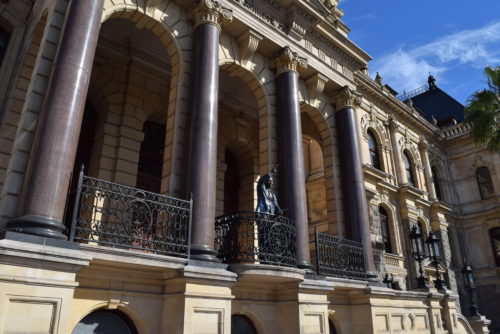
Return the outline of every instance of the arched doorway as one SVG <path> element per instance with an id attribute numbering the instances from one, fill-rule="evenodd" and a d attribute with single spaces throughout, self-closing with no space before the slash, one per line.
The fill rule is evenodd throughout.
<path id="1" fill-rule="evenodd" d="M 231 334 L 257 334 L 257 332 L 253 323 L 249 318 L 243 315 L 233 315 L 231 318 Z"/>
<path id="2" fill-rule="evenodd" d="M 75 327 L 71 334 L 118 334 L 116 333 L 125 334 L 136 334 L 138 333 L 136 328 L 132 321 L 122 312 L 117 310 L 97 310 L 84 317 Z"/>

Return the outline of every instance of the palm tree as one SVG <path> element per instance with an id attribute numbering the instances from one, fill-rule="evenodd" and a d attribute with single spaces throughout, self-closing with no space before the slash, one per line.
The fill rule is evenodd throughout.
<path id="1" fill-rule="evenodd" d="M 488 150 L 492 152 L 500 152 L 500 65 L 494 68 L 487 66 L 484 71 L 487 81 L 488 88 L 476 92 L 469 97 L 468 103 L 465 109 L 465 121 L 472 125 L 471 135 L 473 140 L 477 145 L 486 145 Z"/>

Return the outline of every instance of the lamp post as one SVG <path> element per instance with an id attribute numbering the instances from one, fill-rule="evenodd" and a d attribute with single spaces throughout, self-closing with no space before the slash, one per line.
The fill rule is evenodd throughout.
<path id="1" fill-rule="evenodd" d="M 445 281 L 441 279 L 441 276 L 439 272 L 439 262 L 440 258 L 439 239 L 435 236 L 433 232 L 431 231 L 426 239 L 426 243 L 428 247 L 430 257 L 435 267 L 436 273 L 435 287 L 439 290 L 446 290 L 447 286 Z"/>
<path id="2" fill-rule="evenodd" d="M 478 310 L 475 291 L 475 286 L 472 267 L 466 264 L 465 264 L 462 270 L 462 272 L 464 279 L 465 286 L 469 293 L 470 297 L 470 301 L 471 305 L 469 309 L 469 315 L 472 316 L 478 316 L 480 315 Z"/>
<path id="3" fill-rule="evenodd" d="M 427 281 L 427 278 L 423 275 L 424 271 L 422 265 L 422 261 L 426 258 L 425 253 L 424 246 L 422 240 L 422 231 L 415 224 L 411 229 L 410 236 L 413 256 L 418 263 L 419 267 L 419 276 L 417 279 L 417 288 L 429 288 Z"/>

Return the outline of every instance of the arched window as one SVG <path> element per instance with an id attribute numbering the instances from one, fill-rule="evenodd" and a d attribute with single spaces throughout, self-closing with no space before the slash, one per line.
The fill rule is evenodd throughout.
<path id="1" fill-rule="evenodd" d="M 392 245 L 390 233 L 390 228 L 388 215 L 386 210 L 381 206 L 379 206 L 379 213 L 381 228 L 382 238 L 385 252 L 387 253 L 391 253 L 393 252 L 392 247 Z"/>
<path id="2" fill-rule="evenodd" d="M 328 319 L 329 325 L 329 333 L 332 334 L 337 334 L 337 331 L 335 326 L 332 320 L 330 319 Z"/>
<path id="3" fill-rule="evenodd" d="M 376 139 L 371 130 L 368 130 L 367 134 L 368 136 L 368 143 L 370 158 L 370 164 L 374 167 L 380 170 L 381 168 L 378 150 L 378 147 Z"/>
<path id="4" fill-rule="evenodd" d="M 163 148 L 166 134 L 165 125 L 149 121 L 145 121 L 143 126 L 144 138 L 141 144 L 140 149 L 138 165 L 138 170 L 136 183 L 136 187 L 145 190 L 157 193 L 161 191 L 162 168 L 163 164 Z"/>
<path id="5" fill-rule="evenodd" d="M 433 181 L 437 199 L 440 200 L 442 200 L 441 188 L 440 187 L 437 169 L 435 166 L 432 166 L 431 168 Z"/>
<path id="6" fill-rule="evenodd" d="M 407 178 L 408 183 L 415 186 L 413 171 L 413 167 L 411 161 L 407 152 L 405 151 L 403 154 L 403 162 Z"/>
<path id="7" fill-rule="evenodd" d="M 500 267 L 500 227 L 496 227 L 498 228 L 491 229 L 489 232 L 495 259 L 496 265 Z"/>
<path id="8" fill-rule="evenodd" d="M 115 310 L 99 310 L 89 314 L 80 321 L 73 330 L 72 334 L 113 334 L 117 333 L 124 334 L 137 334 L 137 330 L 131 320 L 122 312 Z"/>
<path id="9" fill-rule="evenodd" d="M 10 37 L 10 34 L 6 31 L 4 29 L 0 28 L 0 65 L 1 65 L 3 58 L 5 54 L 6 49 L 7 49 Z"/>
<path id="10" fill-rule="evenodd" d="M 249 318 L 243 315 L 233 315 L 231 318 L 231 334 L 257 334 L 255 327 L 252 322 Z"/>
<path id="11" fill-rule="evenodd" d="M 421 250 L 427 257 L 429 252 L 427 246 L 426 248 L 425 237 L 426 239 L 425 235 L 424 237 L 425 231 L 423 228 L 423 223 L 419 221 L 417 222 L 417 226 L 421 234 L 420 239 Z"/>
<path id="12" fill-rule="evenodd" d="M 479 168 L 476 171 L 476 177 L 479 189 L 481 199 L 486 199 L 490 198 L 494 196 L 494 191 L 490 173 L 487 167 L 484 166 Z"/>

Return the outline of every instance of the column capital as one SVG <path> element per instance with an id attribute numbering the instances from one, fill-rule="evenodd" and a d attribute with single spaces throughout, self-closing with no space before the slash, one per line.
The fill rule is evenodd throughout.
<path id="1" fill-rule="evenodd" d="M 426 138 L 422 137 L 421 136 L 419 143 L 419 149 L 420 147 L 421 151 L 426 152 L 428 150 L 429 144 L 429 143 Z"/>
<path id="2" fill-rule="evenodd" d="M 288 71 L 293 71 L 298 72 L 307 68 L 307 59 L 299 56 L 296 52 L 291 51 L 291 50 L 287 45 L 281 52 L 276 60 L 277 72 L 276 76 Z"/>
<path id="3" fill-rule="evenodd" d="M 216 26 L 220 29 L 222 25 L 228 24 L 232 21 L 233 15 L 231 9 L 224 7 L 217 1 L 209 0 L 200 0 L 195 10 L 195 17 L 196 21 L 195 26 L 196 27 L 202 24 L 212 24 Z"/>
<path id="4" fill-rule="evenodd" d="M 392 117 L 390 117 L 387 121 L 388 126 L 391 131 L 397 131 L 399 127 L 399 124 L 397 120 L 396 120 Z"/>
<path id="5" fill-rule="evenodd" d="M 336 106 L 336 110 L 340 110 L 348 108 L 353 108 L 361 105 L 362 95 L 356 92 L 355 90 L 351 89 L 347 86 L 346 86 L 337 91 L 335 98 Z"/>

